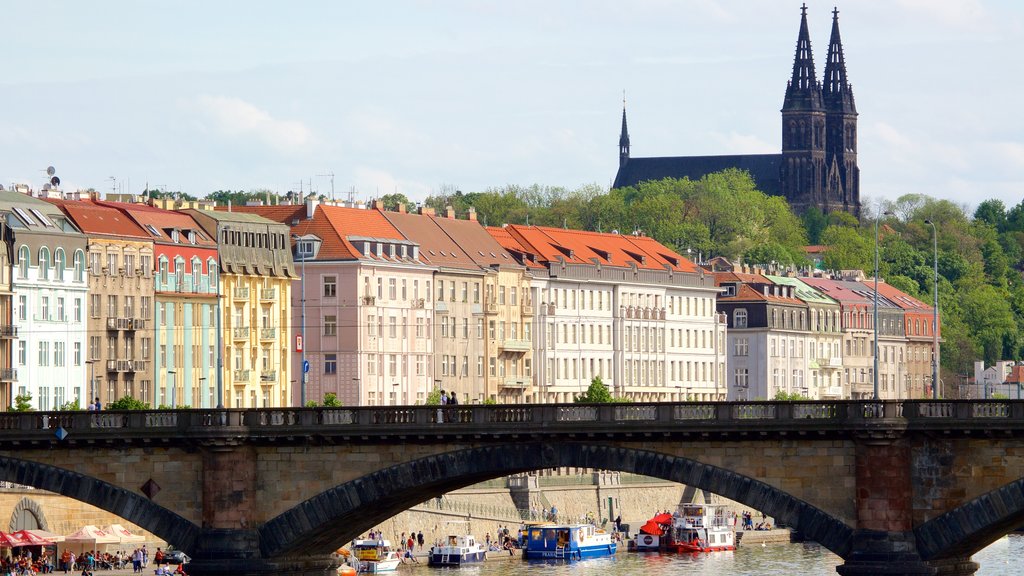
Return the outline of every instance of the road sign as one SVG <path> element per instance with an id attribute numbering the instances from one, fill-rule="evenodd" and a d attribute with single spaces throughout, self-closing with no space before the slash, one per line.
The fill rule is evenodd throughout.
<path id="1" fill-rule="evenodd" d="M 303 338 L 301 334 L 300 335 L 296 335 L 296 352 L 302 352 L 303 350 Z"/>
<path id="2" fill-rule="evenodd" d="M 308 373 L 310 368 L 310 364 L 308 360 L 307 360 L 303 362 L 303 374 Z"/>

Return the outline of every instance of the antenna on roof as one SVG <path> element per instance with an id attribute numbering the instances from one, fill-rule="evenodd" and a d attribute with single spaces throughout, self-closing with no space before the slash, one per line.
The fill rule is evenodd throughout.
<path id="1" fill-rule="evenodd" d="M 331 172 L 316 175 L 319 177 L 327 177 L 330 179 L 331 193 L 331 201 L 335 200 L 334 177 L 335 175 L 332 170 Z M 350 200 L 351 202 L 351 197 Z"/>

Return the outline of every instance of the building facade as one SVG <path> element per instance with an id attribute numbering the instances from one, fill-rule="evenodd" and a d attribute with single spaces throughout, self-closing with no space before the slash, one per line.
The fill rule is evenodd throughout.
<path id="1" fill-rule="evenodd" d="M 0 209 L 8 226 L 12 229 L 15 259 L 12 286 L 14 311 L 12 324 L 18 327 L 14 363 L 17 376 L 13 392 L 14 396 L 31 397 L 31 405 L 38 410 L 55 410 L 76 403 L 83 408 L 96 393 L 88 388 L 85 359 L 87 301 L 86 239 L 56 206 L 32 196 L 33 192 L 26 186 L 18 185 L 14 191 L 0 190 Z"/>

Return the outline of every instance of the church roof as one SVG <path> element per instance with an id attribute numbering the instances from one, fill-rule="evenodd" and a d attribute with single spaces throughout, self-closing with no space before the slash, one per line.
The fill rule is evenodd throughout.
<path id="1" fill-rule="evenodd" d="M 780 178 L 780 171 L 782 160 L 782 154 L 752 154 L 744 155 L 689 156 L 675 157 L 630 158 L 620 167 L 612 188 L 633 186 L 645 181 L 653 181 L 669 178 L 698 180 L 703 176 L 731 168 L 735 168 L 749 172 L 759 190 L 769 195 L 781 195 Z"/>

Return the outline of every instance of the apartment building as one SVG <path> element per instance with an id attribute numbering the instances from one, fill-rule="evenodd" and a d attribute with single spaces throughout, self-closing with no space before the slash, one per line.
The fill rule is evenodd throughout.
<path id="1" fill-rule="evenodd" d="M 295 374 L 300 374 L 303 360 L 310 364 L 306 385 L 306 401 L 322 401 L 324 393 L 334 393 L 346 405 L 392 405 L 422 403 L 434 386 L 433 275 L 436 268 L 421 261 L 419 244 L 406 238 L 377 210 L 326 204 L 311 196 L 298 205 L 233 207 L 233 211 L 260 215 L 289 225 L 301 282 L 292 293 L 292 326 L 303 332 L 302 347 L 291 354 Z M 293 403 L 299 404 L 301 388 L 292 393 Z"/>
<path id="2" fill-rule="evenodd" d="M 87 336 L 86 362 L 89 374 L 88 398 L 99 397 L 103 406 L 127 396 L 146 402 L 152 402 L 149 384 L 153 378 L 152 362 L 149 355 L 152 337 L 154 289 L 152 274 L 154 246 L 153 238 L 128 215 L 115 208 L 96 201 L 96 197 L 84 192 L 65 193 L 64 198 L 46 198 L 56 206 L 85 234 L 88 271 Z"/>
<path id="3" fill-rule="evenodd" d="M 533 375 L 539 402 L 570 402 L 585 390 L 593 378 L 599 376 L 615 395 L 643 401 L 691 399 L 698 401 L 725 400 L 725 321 L 715 312 L 716 289 L 712 276 L 651 238 L 639 235 L 608 234 L 543 227 L 510 225 L 487 230 L 529 271 L 534 309 L 534 357 L 538 365 Z"/>
<path id="4" fill-rule="evenodd" d="M 215 280 L 199 284 L 199 290 L 206 289 L 221 303 L 217 319 L 216 304 L 208 322 L 215 326 L 219 321 L 223 368 L 216 374 L 210 374 L 223 382 L 222 392 L 224 405 L 236 408 L 261 408 L 291 406 L 293 364 L 290 349 L 292 334 L 292 283 L 299 278 L 293 261 L 289 226 L 252 214 L 228 211 L 216 211 L 204 205 L 176 205 L 180 212 L 198 224 L 196 242 L 211 240 L 212 256 L 219 265 L 213 268 Z M 217 360 L 216 350 L 211 359 Z"/>
<path id="5" fill-rule="evenodd" d="M 0 406 L 12 406 L 14 398 L 12 387 L 17 381 L 17 370 L 14 357 L 14 343 L 18 335 L 18 327 L 14 322 L 12 275 L 15 250 L 15 239 L 14 230 L 7 222 L 8 216 L 0 221 L 0 238 L 3 242 L 3 248 L 0 252 Z"/>
<path id="6" fill-rule="evenodd" d="M 906 338 L 906 348 L 905 355 L 896 368 L 903 373 L 896 376 L 905 379 L 906 389 L 900 388 L 898 397 L 909 398 L 932 398 L 934 348 L 936 332 L 932 330 L 935 323 L 934 308 L 886 283 L 879 279 L 878 292 L 887 301 L 902 309 L 903 332 Z M 873 290 L 874 282 L 864 282 Z"/>
<path id="7" fill-rule="evenodd" d="M 13 190 L 0 190 L 0 211 L 13 236 L 13 257 L 14 271 L 10 286 L 13 297 L 12 333 L 4 338 L 13 337 L 13 326 L 17 325 L 16 359 L 6 382 L 13 385 L 13 395 L 32 396 L 31 405 L 38 410 L 54 410 L 77 401 L 82 408 L 89 402 L 85 359 L 87 290 L 86 265 L 86 238 L 56 206 L 35 197 L 29 186 L 19 185 Z"/>

